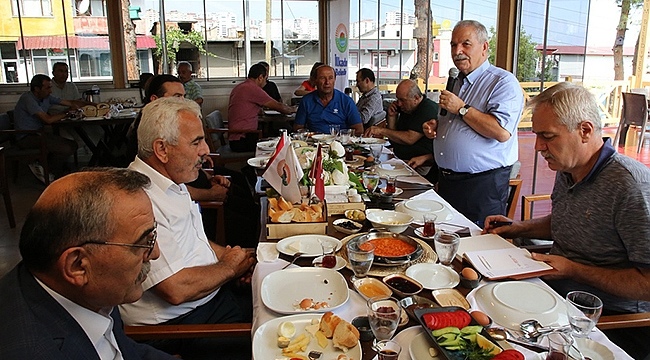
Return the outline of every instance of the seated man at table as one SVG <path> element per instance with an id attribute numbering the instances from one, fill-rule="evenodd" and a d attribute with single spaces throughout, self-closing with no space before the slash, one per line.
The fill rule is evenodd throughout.
<path id="1" fill-rule="evenodd" d="M 184 183 L 195 180 L 209 150 L 205 142 L 200 107 L 192 100 L 166 97 L 152 102 L 145 106 L 138 132 L 139 154 L 128 167 L 149 176 L 153 185 L 146 191 L 152 202 L 158 225 L 158 242 L 160 250 L 160 258 L 151 262 L 151 271 L 143 284 L 144 294 L 140 300 L 132 304 L 123 305 L 120 310 L 126 324 L 132 325 L 245 322 L 250 315 L 251 309 L 243 306 L 245 298 L 236 299 L 229 287 L 223 286 L 232 281 L 248 281 L 255 261 L 252 253 L 239 247 L 222 247 L 208 241 L 201 225 L 201 216 L 197 204 L 192 201 Z M 215 346 L 208 338 L 182 341 L 162 340 L 150 343 L 155 347 L 190 358 L 192 352 L 210 354 L 203 346 Z"/>
<path id="2" fill-rule="evenodd" d="M 375 75 L 373 71 L 367 68 L 362 68 L 356 72 L 356 81 L 357 87 L 362 94 L 356 105 L 365 128 L 374 125 L 374 121 L 379 121 L 384 119 L 376 119 L 377 115 L 384 114 L 382 98 L 375 84 Z"/>
<path id="3" fill-rule="evenodd" d="M 278 111 L 283 114 L 290 114 L 295 113 L 295 109 L 275 100 L 263 90 L 268 78 L 267 69 L 260 63 L 252 65 L 248 73 L 247 79 L 233 88 L 230 94 L 228 109 L 228 128 L 231 130 L 258 130 L 258 117 L 263 107 Z M 232 150 L 236 152 L 248 152 L 255 151 L 258 139 L 256 134 L 251 133 L 247 134 L 237 133 L 228 134 L 229 144 Z"/>
<path id="4" fill-rule="evenodd" d="M 399 83 L 396 90 L 396 100 L 389 107 L 387 113 L 387 127 L 372 126 L 366 130 L 365 136 L 386 137 L 390 140 L 394 152 L 397 157 L 407 162 L 421 174 L 433 183 L 437 182 L 437 174 L 438 170 L 433 159 L 433 142 L 424 135 L 422 125 L 428 121 L 437 119 L 438 109 L 437 104 L 423 95 L 416 82 L 407 79 Z M 420 158 L 424 161 L 416 161 Z"/>
<path id="5" fill-rule="evenodd" d="M 340 129 L 353 129 L 357 135 L 363 134 L 363 125 L 359 113 L 353 100 L 342 92 L 334 88 L 336 77 L 334 69 L 327 65 L 322 65 L 315 70 L 315 78 L 317 89 L 303 97 L 298 108 L 294 125 L 294 130 L 304 128 L 321 133 L 329 133 L 329 125 L 340 125 Z"/>
<path id="6" fill-rule="evenodd" d="M 28 215 L 21 233 L 19 245 L 22 261 L 0 280 L 0 291 L 4 294 L 0 299 L 0 356 L 4 359 L 162 359 L 175 358 L 147 345 L 136 343 L 124 334 L 122 322 L 116 305 L 138 300 L 143 294 L 141 284 L 147 276 L 150 261 L 159 256 L 156 240 L 156 228 L 151 203 L 143 189 L 151 184 L 145 175 L 125 169 L 99 169 L 89 172 L 78 172 L 62 178 L 46 188 Z"/>
<path id="7" fill-rule="evenodd" d="M 69 74 L 69 70 L 68 65 L 64 62 L 56 62 L 52 68 L 52 96 L 65 100 L 72 100 L 77 107 L 94 104 L 93 103 L 82 100 L 81 95 L 75 84 L 67 81 Z M 62 105 L 52 105 L 48 111 L 48 113 L 53 114 L 66 112 L 70 108 Z"/>
<path id="8" fill-rule="evenodd" d="M 595 98 L 583 87 L 564 82 L 550 88 L 534 98 L 529 104 L 533 111 L 532 126 L 537 138 L 535 147 L 547 161 L 550 169 L 557 171 L 552 197 L 552 213 L 544 217 L 525 221 L 514 221 L 511 226 L 495 227 L 489 225 L 490 221 L 511 221 L 500 215 L 488 216 L 485 221 L 485 231 L 511 238 L 519 237 L 549 239 L 554 241 L 549 255 L 533 254 L 534 259 L 547 262 L 556 269 L 556 273 L 543 279 L 562 296 L 573 290 L 583 290 L 597 295 L 604 303 L 604 314 L 650 312 L 650 169 L 641 163 L 618 153 L 609 140 L 603 141 L 600 114 Z M 640 338 L 638 328 L 623 332 L 633 336 L 618 336 L 617 331 L 605 331 L 607 335 L 638 360 L 649 353 L 648 328 Z M 634 344 L 626 347 L 627 341 Z"/>
<path id="9" fill-rule="evenodd" d="M 203 99 L 202 90 L 200 86 L 192 77 L 192 66 L 189 62 L 185 61 L 180 61 L 177 66 L 177 71 L 178 77 L 181 81 L 183 85 L 185 92 L 185 97 L 196 102 L 200 105 L 204 104 L 203 103 Z"/>
<path id="10" fill-rule="evenodd" d="M 216 201 L 225 202 L 224 209 L 226 240 L 228 244 L 249 247 L 255 247 L 259 239 L 259 206 L 254 202 L 247 181 L 242 173 L 219 166 L 214 166 L 214 177 L 203 170 L 199 171 L 197 179 L 186 184 L 189 193 L 194 201 Z M 146 104 L 164 97 L 184 97 L 184 89 L 180 80 L 172 75 L 163 74 L 154 76 L 146 90 Z M 203 209 L 202 217 L 204 229 L 208 238 L 216 241 L 216 211 L 211 209 Z M 141 120 L 141 112 L 128 133 L 129 141 L 129 148 L 127 153 L 128 159 L 134 159 L 137 153 L 137 129 Z"/>
<path id="11" fill-rule="evenodd" d="M 282 98 L 278 88 L 275 82 L 268 80 L 268 79 L 270 75 L 270 66 L 267 62 L 263 61 L 258 62 L 265 67 L 267 74 L 266 79 L 266 83 L 263 88 L 264 91 L 275 100 L 279 102 L 282 102 Z"/>
<path id="12" fill-rule="evenodd" d="M 60 104 L 75 109 L 79 107 L 74 100 L 64 100 L 51 95 L 52 91 L 52 81 L 47 75 L 37 74 L 30 81 L 30 91 L 23 94 L 16 104 L 14 112 L 14 125 L 16 130 L 42 130 L 46 124 L 52 124 L 67 118 L 66 112 L 52 115 L 48 114 L 48 110 L 53 105 Z M 56 135 L 46 131 L 43 135 L 48 153 L 48 164 L 51 174 L 58 177 L 67 172 L 65 164 L 68 158 L 76 152 L 78 147 L 77 143 L 73 140 Z M 36 134 L 20 134 L 16 145 L 24 149 L 41 147 L 41 137 Z"/>

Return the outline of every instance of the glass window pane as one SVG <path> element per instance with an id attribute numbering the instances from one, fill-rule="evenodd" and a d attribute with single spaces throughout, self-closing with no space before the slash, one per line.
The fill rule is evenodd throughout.
<path id="1" fill-rule="evenodd" d="M 319 24 L 318 21 L 318 2 L 314 1 L 283 1 L 284 33 L 285 35 L 282 49 L 283 59 L 283 68 L 285 76 L 289 76 L 308 77 L 314 63 L 320 61 L 320 53 L 318 33 Z"/>

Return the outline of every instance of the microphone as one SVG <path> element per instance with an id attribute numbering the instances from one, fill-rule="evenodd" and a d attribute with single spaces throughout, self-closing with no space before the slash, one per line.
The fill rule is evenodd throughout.
<path id="1" fill-rule="evenodd" d="M 454 67 L 449 69 L 449 75 L 446 87 L 446 90 L 452 92 L 456 81 L 459 74 L 459 70 Z M 440 114 L 440 116 L 446 116 L 447 114 L 447 110 L 445 109 L 441 109 Z"/>

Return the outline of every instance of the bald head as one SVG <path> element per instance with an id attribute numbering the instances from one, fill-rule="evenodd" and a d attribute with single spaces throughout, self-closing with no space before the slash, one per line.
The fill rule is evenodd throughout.
<path id="1" fill-rule="evenodd" d="M 29 269 L 35 271 L 45 271 L 51 268 L 64 249 L 92 240 L 99 241 L 110 238 L 117 227 L 110 214 L 118 194 L 129 194 L 144 193 L 143 189 L 149 186 L 150 181 L 147 177 L 137 172 L 125 169 L 109 168 L 96 168 L 90 171 L 79 172 L 68 175 L 54 182 L 45 189 L 29 213 L 22 229 L 19 247 L 24 262 Z"/>
<path id="2" fill-rule="evenodd" d="M 419 87 L 415 81 L 407 79 L 400 82 L 396 89 L 397 104 L 402 112 L 409 114 L 413 112 L 421 102 L 423 98 L 422 93 Z"/>

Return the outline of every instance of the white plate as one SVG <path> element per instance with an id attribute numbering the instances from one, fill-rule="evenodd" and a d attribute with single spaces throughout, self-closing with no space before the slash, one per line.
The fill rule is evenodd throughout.
<path id="1" fill-rule="evenodd" d="M 106 118 L 102 117 L 85 117 L 81 120 L 87 121 L 102 120 Z"/>
<path id="2" fill-rule="evenodd" d="M 273 110 L 264 110 L 265 115 L 280 115 L 281 113 L 277 111 Z"/>
<path id="3" fill-rule="evenodd" d="M 392 176 L 394 177 L 399 176 L 407 176 L 412 175 L 411 170 L 406 166 L 402 164 L 395 164 L 383 163 L 376 167 L 376 171 L 378 172 L 381 177 Z"/>
<path id="4" fill-rule="evenodd" d="M 360 137 L 362 138 L 358 138 L 358 139 L 356 142 L 360 144 L 385 144 L 386 142 L 386 140 L 381 138 L 376 138 L 370 137 L 368 138 L 364 137 Z"/>
<path id="5" fill-rule="evenodd" d="M 434 238 L 435 236 L 428 237 L 424 236 L 423 231 L 424 227 L 419 227 L 414 230 L 414 231 L 416 235 L 422 239 L 427 240 L 434 240 Z"/>
<path id="6" fill-rule="evenodd" d="M 347 234 L 354 234 L 358 232 L 362 229 L 362 224 L 359 223 L 355 221 L 347 219 L 348 218 L 344 218 L 342 219 L 338 219 L 333 221 L 333 225 L 337 231 Z M 345 222 L 352 222 L 357 228 L 356 230 L 348 229 L 341 226 L 340 225 Z"/>
<path id="7" fill-rule="evenodd" d="M 267 163 L 270 158 L 270 156 L 263 156 L 259 157 L 249 158 L 247 161 L 248 165 L 253 166 L 251 167 L 259 168 L 261 169 L 266 167 Z"/>
<path id="8" fill-rule="evenodd" d="M 274 139 L 272 140 L 265 141 L 259 142 L 257 144 L 257 148 L 264 151 L 273 151 L 277 145 L 277 144 L 279 140 L 278 139 Z"/>
<path id="9" fill-rule="evenodd" d="M 274 272 L 263 278 L 261 286 L 261 296 L 263 304 L 268 308 L 278 313 L 285 314 L 312 312 L 324 312 L 333 310 L 346 303 L 349 297 L 349 290 L 345 278 L 336 270 L 321 268 L 292 268 Z M 302 310 L 298 305 L 305 298 L 311 299 L 315 302 L 326 302 L 328 306 L 317 309 Z"/>
<path id="10" fill-rule="evenodd" d="M 396 186 L 395 191 L 392 195 L 394 196 L 398 196 L 403 193 L 403 189 L 397 187 Z M 386 188 L 381 188 L 380 191 L 382 194 L 386 194 Z"/>
<path id="11" fill-rule="evenodd" d="M 412 360 L 417 360 L 438 359 L 438 357 L 431 357 L 429 352 L 429 348 L 435 348 L 435 346 L 430 343 L 430 339 L 427 333 L 422 332 L 414 337 L 411 342 L 409 347 L 408 352 Z"/>
<path id="12" fill-rule="evenodd" d="M 337 271 L 342 269 L 347 265 L 346 260 L 339 256 L 336 256 L 336 264 L 334 268 L 331 269 Z M 321 267 L 320 264 L 322 261 L 322 256 L 317 256 L 312 262 L 312 264 L 316 267 Z"/>
<path id="13" fill-rule="evenodd" d="M 396 205 L 395 210 L 401 212 L 411 215 L 414 219 L 414 224 L 423 225 L 423 214 L 432 213 L 437 216 L 437 221 L 450 221 L 453 217 L 452 212 L 442 203 L 434 200 L 420 199 L 412 199 L 401 202 Z"/>
<path id="14" fill-rule="evenodd" d="M 312 134 L 312 139 L 316 141 L 322 141 L 333 140 L 335 137 L 333 135 L 327 134 L 314 134 L 313 136 Z"/>
<path id="15" fill-rule="evenodd" d="M 287 255 L 292 256 L 298 251 L 303 252 L 303 257 L 316 257 L 322 255 L 323 251 L 320 242 L 325 243 L 331 243 L 335 246 L 335 250 L 338 251 L 341 247 L 341 242 L 332 236 L 312 234 L 310 235 L 298 235 L 285 238 L 279 241 L 276 245 L 277 250 L 282 253 Z"/>
<path id="16" fill-rule="evenodd" d="M 615 360 L 615 357 L 611 350 L 605 346 L 592 340 L 588 339 L 580 338 L 576 338 L 575 341 L 576 346 L 582 353 L 584 357 L 589 358 L 593 360 Z M 545 360 L 548 353 L 544 352 L 535 355 L 534 360 Z M 574 358 L 579 358 L 578 353 L 573 349 L 571 349 L 570 354 Z"/>
<path id="17" fill-rule="evenodd" d="M 459 284 L 460 278 L 458 274 L 450 268 L 440 264 L 422 263 L 421 263 L 410 266 L 406 271 L 406 275 L 418 281 L 426 289 L 432 290 L 446 288 L 453 288 Z"/>
<path id="18" fill-rule="evenodd" d="M 550 288 L 529 282 L 521 281 L 508 281 L 497 283 L 491 283 L 480 287 L 473 291 L 473 295 L 481 310 L 491 317 L 495 323 L 513 330 L 518 330 L 521 322 L 530 319 L 537 319 L 544 327 L 556 324 L 563 325 L 567 324 L 566 307 L 562 299 L 557 296 Z"/>
<path id="19" fill-rule="evenodd" d="M 263 324 L 258 328 L 253 336 L 252 351 L 254 360 L 265 360 L 288 359 L 282 355 L 281 349 L 277 347 L 277 328 L 279 324 L 285 321 L 290 321 L 295 325 L 297 335 L 305 332 L 305 326 L 309 325 L 312 319 L 320 319 L 322 314 L 301 314 L 299 315 L 285 316 L 270 320 Z M 333 348 L 331 340 L 328 340 L 328 346 L 323 350 L 313 338 L 307 348 L 308 349 L 300 354 L 306 357 L 309 352 L 313 350 L 321 351 L 323 354 L 320 359 L 327 360 L 332 360 L 336 359 L 338 355 L 344 353 L 340 350 Z M 353 348 L 349 350 L 347 354 L 351 359 L 358 360 L 362 359 L 362 352 L 360 343 Z"/>

